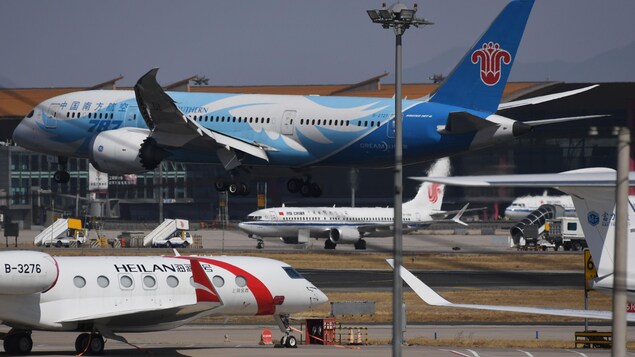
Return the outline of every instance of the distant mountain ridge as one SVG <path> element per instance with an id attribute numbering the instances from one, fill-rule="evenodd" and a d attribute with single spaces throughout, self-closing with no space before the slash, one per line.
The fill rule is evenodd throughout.
<path id="1" fill-rule="evenodd" d="M 626 46 L 608 51 L 580 62 L 571 62 L 557 61 L 525 63 L 521 62 L 516 62 L 510 76 L 510 81 L 553 81 L 576 82 L 635 82 L 635 41 Z M 403 76 L 404 83 L 431 83 L 429 77 L 436 73 L 441 73 L 446 77 L 464 54 L 465 49 L 455 48 L 420 64 L 404 69 Z M 394 76 L 392 73 L 381 82 L 385 83 L 394 83 Z"/>

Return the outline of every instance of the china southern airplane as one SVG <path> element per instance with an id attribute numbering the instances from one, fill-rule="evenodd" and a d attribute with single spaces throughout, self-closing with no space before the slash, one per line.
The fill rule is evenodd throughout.
<path id="1" fill-rule="evenodd" d="M 590 282 L 591 287 L 612 294 L 613 286 L 615 230 L 616 182 L 615 170 L 606 168 L 589 168 L 554 174 L 505 175 L 450 177 L 421 177 L 413 179 L 429 182 L 470 187 L 552 187 L 571 195 L 576 210 L 597 270 L 597 277 Z M 609 311 L 583 310 L 487 305 L 455 304 L 448 301 L 439 295 L 403 267 L 400 272 L 404 280 L 426 303 L 437 306 L 449 306 L 461 308 L 519 312 L 588 318 L 611 319 L 613 314 Z M 627 259 L 627 300 L 635 303 L 635 259 Z M 628 241 L 633 242 L 635 235 L 633 227 L 635 223 L 635 207 L 632 200 L 628 203 Z M 628 257 L 635 257 L 635 244 L 628 243 Z M 629 185 L 635 185 L 635 172 L 630 172 L 629 177 Z M 628 321 L 635 321 L 635 316 L 627 315 Z"/>
<path id="2" fill-rule="evenodd" d="M 81 332 L 74 343 L 77 354 L 101 354 L 104 349 L 104 338 L 127 342 L 119 333 L 169 330 L 204 316 L 232 316 L 273 315 L 284 335 L 280 343 L 287 347 L 296 347 L 296 338 L 290 334 L 288 315 L 329 301 L 322 292 L 286 263 L 272 259 L 249 257 L 158 256 L 152 257 L 126 256 L 110 257 L 55 257 L 38 251 L 0 251 L 0 321 L 12 330 L 2 334 L 5 352 L 11 355 L 25 355 L 31 352 L 33 344 L 31 333 L 36 330 Z"/>
<path id="3" fill-rule="evenodd" d="M 99 171 L 114 174 L 140 173 L 155 169 L 161 161 L 221 163 L 227 172 L 227 177 L 217 180 L 216 188 L 243 194 L 248 189 L 241 177 L 255 174 L 254 170 L 260 167 L 293 169 L 296 176 L 288 181 L 288 190 L 308 196 L 319 196 L 322 189 L 305 174 L 314 166 L 369 167 L 390 167 L 394 162 L 394 99 L 308 96 L 165 92 L 156 80 L 157 69 L 152 69 L 138 80 L 133 91 L 80 91 L 51 98 L 37 105 L 22 121 L 13 133 L 13 139 L 19 145 L 30 150 L 58 156 L 61 169 L 53 175 L 56 182 L 69 182 L 65 164 L 68 157 L 88 158 Z M 410 164 L 486 147 L 515 138 L 532 130 L 533 126 L 583 118 L 577 117 L 521 122 L 496 114 L 498 110 L 543 102 L 589 90 L 595 86 L 552 95 L 499 104 L 534 0 L 514 0 L 507 5 L 434 94 L 424 100 L 403 100 L 403 145 L 404 163 Z"/>
<path id="4" fill-rule="evenodd" d="M 521 220 L 544 204 L 549 204 L 562 206 L 564 209 L 565 216 L 572 217 L 576 216 L 575 208 L 571 197 L 567 195 L 553 196 L 548 195 L 546 190 L 541 196 L 525 196 L 516 198 L 505 210 L 505 216 L 510 219 L 517 220 Z"/>
<path id="5" fill-rule="evenodd" d="M 281 238 L 287 244 L 305 243 L 310 238 L 325 238 L 324 249 L 335 249 L 337 244 L 354 244 L 355 249 L 366 249 L 366 242 L 364 238 L 373 237 L 388 237 L 394 235 L 394 209 L 390 207 L 287 207 L 283 206 L 258 210 L 249 214 L 246 221 L 239 223 L 239 228 L 247 233 L 250 238 L 258 240 L 257 248 L 261 249 L 265 245 L 263 239 L 269 237 Z M 403 232 L 412 232 L 426 227 L 435 222 L 441 222 L 451 212 L 441 211 L 445 186 L 431 183 L 425 183 L 420 186 L 414 199 L 403 204 Z M 448 158 L 443 158 L 434 163 L 429 171 L 429 175 L 438 176 L 448 175 L 450 171 L 450 162 Z M 449 221 L 465 225 L 460 219 L 466 206 Z"/>

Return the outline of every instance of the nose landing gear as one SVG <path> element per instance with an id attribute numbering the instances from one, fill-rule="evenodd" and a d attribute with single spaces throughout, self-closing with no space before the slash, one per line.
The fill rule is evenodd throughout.
<path id="1" fill-rule="evenodd" d="M 63 183 L 61 184 L 68 183 L 70 180 L 70 175 L 67 170 L 68 158 L 69 157 L 59 156 L 58 159 L 58 164 L 60 169 L 54 173 L 53 178 L 53 180 L 57 183 Z"/>
<path id="2" fill-rule="evenodd" d="M 280 329 L 285 335 L 281 338 L 280 342 L 280 346 L 287 348 L 297 348 L 297 340 L 294 336 L 290 334 L 291 330 L 289 322 L 289 315 L 273 315 Z"/>

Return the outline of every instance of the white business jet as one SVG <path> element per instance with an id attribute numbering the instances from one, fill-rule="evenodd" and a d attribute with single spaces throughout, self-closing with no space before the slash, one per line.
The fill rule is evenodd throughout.
<path id="1" fill-rule="evenodd" d="M 55 257 L 39 251 L 0 251 L 0 320 L 12 330 L 0 336 L 4 341 L 4 349 L 9 354 L 27 355 L 34 345 L 30 335 L 33 330 L 62 331 L 76 331 L 81 333 L 76 340 L 75 348 L 78 353 L 101 354 L 104 349 L 104 338 L 128 342 L 118 333 L 153 331 L 172 329 L 204 316 L 273 315 L 284 334 L 281 343 L 287 347 L 294 347 L 297 341 L 290 333 L 287 316 L 326 302 L 329 298 L 286 263 L 272 259 L 249 257 L 156 256 L 152 257 L 125 256 L 107 257 Z"/>
<path id="2" fill-rule="evenodd" d="M 596 266 L 598 277 L 593 280 L 590 285 L 597 290 L 611 292 L 613 287 L 615 226 L 615 171 L 607 168 L 590 168 L 554 174 L 477 176 L 451 177 L 421 177 L 413 179 L 452 185 L 475 187 L 552 187 L 571 195 Z M 400 273 L 403 279 L 426 303 L 436 306 L 447 306 L 462 308 L 517 312 L 586 318 L 612 319 L 612 311 L 582 310 L 491 305 L 457 304 L 450 302 L 442 297 L 402 266 Z M 635 301 L 635 259 L 629 259 L 627 269 L 627 294 L 629 302 Z M 635 206 L 629 201 L 628 211 L 629 223 L 628 238 L 631 242 L 635 237 L 633 226 L 635 222 Z M 628 257 L 635 257 L 635 244 L 628 244 Z M 630 185 L 635 185 L 635 171 L 629 174 Z M 635 321 L 635 316 L 628 314 L 627 321 Z"/>

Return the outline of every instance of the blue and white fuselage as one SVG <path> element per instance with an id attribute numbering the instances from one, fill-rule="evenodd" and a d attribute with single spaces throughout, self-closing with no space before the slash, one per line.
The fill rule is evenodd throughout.
<path id="1" fill-rule="evenodd" d="M 300 169 L 316 166 L 390 167 L 394 161 L 395 131 L 395 99 L 309 96 L 165 92 L 156 79 L 157 69 L 152 69 L 138 80 L 133 91 L 82 91 L 62 95 L 44 101 L 25 117 L 12 136 L 16 143 L 28 149 L 62 157 L 87 157 L 98 170 L 113 174 L 139 173 L 152 170 L 163 160 L 190 162 L 220 163 L 227 171 L 236 172 L 235 168 L 259 166 Z M 508 141 L 531 130 L 538 122 L 523 123 L 495 114 L 500 109 L 536 103 L 578 93 L 589 88 L 510 103 L 499 104 L 534 0 L 514 0 L 508 4 L 439 88 L 426 101 L 403 100 L 403 158 L 405 163 L 414 163 L 490 146 L 503 141 Z M 64 182 L 69 176 L 64 177 L 56 177 L 56 181 Z M 541 122 L 558 122 L 562 119 Z"/>

